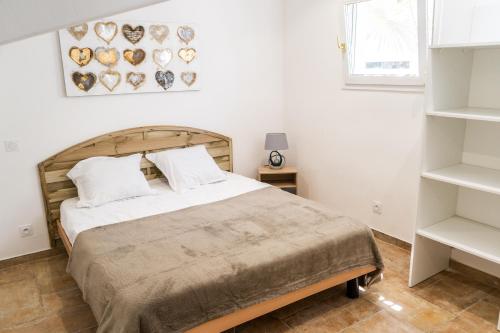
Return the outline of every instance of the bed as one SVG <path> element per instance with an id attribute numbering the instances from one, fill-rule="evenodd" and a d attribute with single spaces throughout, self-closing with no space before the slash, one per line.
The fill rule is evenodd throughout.
<path id="1" fill-rule="evenodd" d="M 154 126 L 130 129 L 107 134 L 71 147 L 39 164 L 40 176 L 49 232 L 53 246 L 61 239 L 70 257 L 68 268 L 82 291 L 99 324 L 98 332 L 221 332 L 306 297 L 346 282 L 348 297 L 358 297 L 358 282 L 373 281 L 384 267 L 370 229 L 349 218 L 330 211 L 313 202 L 284 192 L 251 179 L 232 174 L 232 143 L 230 138 L 219 134 L 192 128 L 165 126 Z M 91 209 L 75 208 L 76 189 L 66 175 L 70 168 L 83 159 L 95 156 L 122 156 L 135 153 L 145 153 L 204 144 L 219 167 L 228 173 L 227 182 L 208 185 L 181 196 L 172 192 L 156 167 L 144 158 L 141 164 L 142 171 L 158 195 L 120 201 Z"/>

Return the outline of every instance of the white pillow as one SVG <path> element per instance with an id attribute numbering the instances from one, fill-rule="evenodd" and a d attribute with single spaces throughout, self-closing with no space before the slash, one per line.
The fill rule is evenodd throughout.
<path id="1" fill-rule="evenodd" d="M 129 156 L 116 158 L 112 157 L 94 157 L 79 162 L 69 171 L 67 175 L 77 187 L 79 199 L 76 207 L 94 207 L 99 206 L 108 202 L 134 197 L 154 194 L 140 168 L 142 154 L 135 154 Z"/>
<path id="2" fill-rule="evenodd" d="M 155 153 L 146 154 L 146 158 L 155 164 L 167 179 L 171 188 L 177 192 L 183 192 L 189 189 L 193 189 L 203 185 L 223 181 L 226 179 L 226 175 L 218 166 L 203 145 L 180 149 L 173 149 Z"/>

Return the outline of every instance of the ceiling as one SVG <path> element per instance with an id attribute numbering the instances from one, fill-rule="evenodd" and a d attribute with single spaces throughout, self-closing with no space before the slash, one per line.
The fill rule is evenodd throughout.
<path id="1" fill-rule="evenodd" d="M 30 37 L 40 34 L 61 29 L 69 26 L 120 13 L 163 2 L 169 0 L 0 0 L 0 45 Z"/>

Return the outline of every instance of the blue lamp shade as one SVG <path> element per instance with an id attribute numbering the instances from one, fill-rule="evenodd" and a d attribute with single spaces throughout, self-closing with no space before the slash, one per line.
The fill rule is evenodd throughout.
<path id="1" fill-rule="evenodd" d="M 286 150 L 288 149 L 288 145 L 286 133 L 267 133 L 266 135 L 265 146 L 265 150 L 277 151 L 278 150 Z"/>

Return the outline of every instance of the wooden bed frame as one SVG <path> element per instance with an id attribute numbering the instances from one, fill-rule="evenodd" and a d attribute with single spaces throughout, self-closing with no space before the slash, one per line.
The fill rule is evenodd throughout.
<path id="1" fill-rule="evenodd" d="M 67 172 L 79 161 L 96 156 L 123 156 L 138 153 L 144 154 L 157 151 L 174 148 L 180 148 L 203 144 L 222 170 L 233 171 L 232 158 L 232 142 L 230 138 L 216 133 L 187 127 L 165 126 L 151 126 L 128 129 L 110 133 L 91 139 L 71 147 L 49 158 L 38 165 L 49 234 L 52 247 L 60 237 L 57 231 L 57 223 L 60 217 L 60 206 L 63 201 L 70 198 L 77 197 L 77 191 L 70 179 L 66 177 Z M 143 158 L 141 164 L 141 168 L 148 180 L 163 177 L 162 173 L 147 159 Z"/>
<path id="2" fill-rule="evenodd" d="M 67 172 L 78 162 L 87 158 L 98 156 L 123 156 L 138 153 L 143 154 L 167 149 L 187 147 L 202 144 L 206 146 L 209 153 L 221 169 L 232 172 L 233 168 L 232 147 L 232 142 L 230 138 L 216 133 L 188 127 L 166 126 L 149 126 L 129 129 L 106 134 L 73 146 L 53 156 L 39 164 L 39 172 L 50 240 L 53 248 L 59 238 L 70 255 L 73 248 L 60 222 L 60 206 L 63 201 L 77 196 L 76 188 L 66 176 Z M 377 269 L 373 266 L 368 265 L 338 274 L 320 282 L 295 291 L 249 307 L 240 310 L 220 318 L 205 323 L 187 331 L 187 333 L 219 333 L 234 327 L 302 299 L 330 288 L 347 282 L 347 296 L 351 298 L 359 298 L 358 279 Z M 143 158 L 141 168 L 147 179 L 162 178 L 161 172 L 150 162 Z"/>

